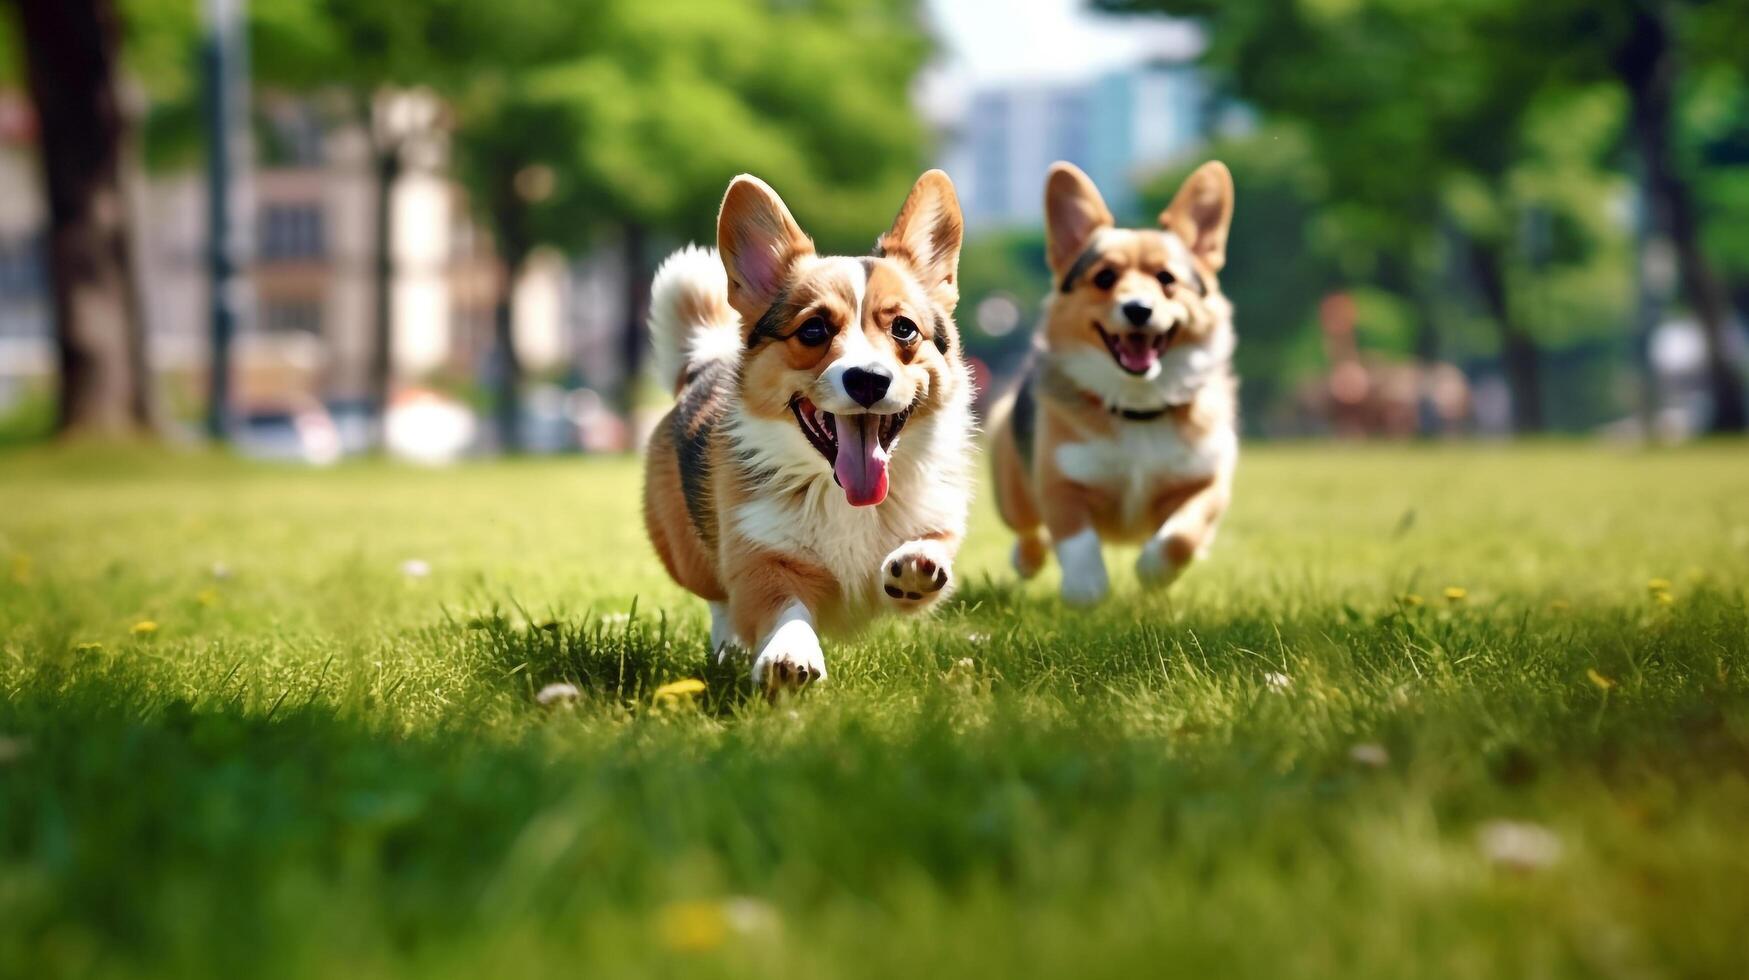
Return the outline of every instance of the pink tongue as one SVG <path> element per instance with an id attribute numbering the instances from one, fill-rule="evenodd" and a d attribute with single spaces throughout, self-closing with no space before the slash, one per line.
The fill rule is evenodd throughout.
<path id="1" fill-rule="evenodd" d="M 1149 340 L 1145 339 L 1140 342 L 1133 342 L 1130 337 L 1126 337 L 1117 343 L 1118 356 L 1122 366 L 1131 371 L 1139 373 L 1145 372 L 1153 366 L 1159 353 Z"/>
<path id="2" fill-rule="evenodd" d="M 835 422 L 838 446 L 834 470 L 837 479 L 852 506 L 872 506 L 883 502 L 888 492 L 888 451 L 880 444 L 878 433 L 880 420 L 879 416 L 835 414 Z"/>

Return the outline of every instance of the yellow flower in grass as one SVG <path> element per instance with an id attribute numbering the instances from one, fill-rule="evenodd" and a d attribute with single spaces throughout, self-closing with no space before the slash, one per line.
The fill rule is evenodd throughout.
<path id="1" fill-rule="evenodd" d="M 668 904 L 659 911 L 656 924 L 659 935 L 664 945 L 672 950 L 684 952 L 703 952 L 719 948 L 728 937 L 729 925 L 721 903 L 705 901 L 685 901 Z"/>
<path id="2" fill-rule="evenodd" d="M 154 635 L 158 630 L 158 624 L 150 620 L 143 620 L 134 624 L 130 630 L 133 636 L 140 638 L 148 638 Z"/>
<path id="3" fill-rule="evenodd" d="M 1668 592 L 1658 592 L 1653 595 L 1653 601 L 1657 604 L 1663 606 L 1670 606 L 1674 604 L 1675 600 L 1673 595 Z"/>
<path id="4" fill-rule="evenodd" d="M 200 605 L 209 607 L 217 604 L 219 598 L 219 594 L 217 590 L 209 587 L 201 590 L 196 596 L 196 600 Z"/>
<path id="5" fill-rule="evenodd" d="M 776 933 L 781 925 L 777 911 L 764 901 L 748 896 L 731 896 L 717 900 L 691 900 L 671 902 L 658 910 L 655 919 L 656 932 L 663 945 L 674 951 L 696 953 L 717 949 L 732 937 L 745 938 L 768 937 Z"/>
<path id="6" fill-rule="evenodd" d="M 1450 602 L 1457 603 L 1464 601 L 1468 594 L 1465 588 L 1457 586 L 1448 586 L 1443 591 L 1444 598 Z"/>
<path id="7" fill-rule="evenodd" d="M 653 701 L 658 704 L 672 704 L 704 693 L 708 686 L 701 680 L 694 678 L 686 678 L 659 686 L 653 693 Z"/>
<path id="8" fill-rule="evenodd" d="M 1660 577 L 1653 577 L 1647 583 L 1648 591 L 1655 595 L 1662 593 L 1667 593 L 1671 588 L 1671 583 L 1669 579 Z"/>
<path id="9" fill-rule="evenodd" d="M 1413 608 L 1422 606 L 1425 600 L 1421 595 L 1414 593 L 1408 593 L 1401 596 L 1401 604 L 1406 607 Z"/>
<path id="10" fill-rule="evenodd" d="M 1599 688 L 1606 691 L 1612 689 L 1616 684 L 1615 680 L 1601 673 L 1594 668 L 1587 668 L 1587 676 L 1592 683 Z"/>

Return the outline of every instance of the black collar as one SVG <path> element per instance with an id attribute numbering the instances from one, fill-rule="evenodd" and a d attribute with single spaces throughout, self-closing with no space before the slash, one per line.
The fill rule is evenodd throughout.
<path id="1" fill-rule="evenodd" d="M 1131 421 L 1151 421 L 1162 417 L 1175 409 L 1182 408 L 1190 403 L 1168 403 L 1155 409 L 1131 409 L 1113 405 L 1105 407 L 1110 414 Z"/>
<path id="2" fill-rule="evenodd" d="M 1104 411 L 1111 415 L 1128 421 L 1145 422 L 1156 420 L 1176 410 L 1187 407 L 1194 399 L 1176 403 L 1170 402 L 1151 408 L 1133 408 L 1107 403 L 1093 393 L 1082 389 L 1047 359 L 1042 359 L 1036 370 L 1040 382 L 1039 387 L 1041 396 L 1061 402 L 1084 405 Z"/>

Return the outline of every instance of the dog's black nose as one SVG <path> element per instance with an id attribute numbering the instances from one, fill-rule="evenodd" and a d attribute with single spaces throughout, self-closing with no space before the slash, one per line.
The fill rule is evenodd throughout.
<path id="1" fill-rule="evenodd" d="M 1143 301 L 1133 300 L 1122 304 L 1122 311 L 1126 319 L 1134 326 L 1141 326 L 1147 323 L 1152 317 L 1152 306 Z"/>
<path id="2" fill-rule="evenodd" d="M 881 400 L 886 394 L 893 378 L 883 371 L 860 368 L 850 368 L 843 373 L 842 380 L 846 394 L 856 402 L 866 408 Z"/>

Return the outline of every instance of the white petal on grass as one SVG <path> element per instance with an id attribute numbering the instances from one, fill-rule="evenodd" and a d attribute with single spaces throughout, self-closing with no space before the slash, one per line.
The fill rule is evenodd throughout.
<path id="1" fill-rule="evenodd" d="M 563 704 L 567 705 L 576 701 L 581 697 L 581 690 L 576 686 L 566 682 L 554 682 L 546 685 L 539 690 L 535 696 L 536 702 L 543 706 L 550 707 Z"/>
<path id="2" fill-rule="evenodd" d="M 1381 745 L 1377 743 L 1360 743 L 1351 747 L 1349 751 L 1350 760 L 1359 765 L 1375 768 L 1382 768 L 1388 765 L 1390 760 L 1388 751 Z"/>
<path id="3" fill-rule="evenodd" d="M 1496 866 L 1516 871 L 1532 871 L 1549 867 L 1560 859 L 1563 847 L 1560 838 L 1551 830 L 1541 825 L 1529 822 L 1506 820 L 1493 820 L 1482 825 L 1478 832 L 1478 844 L 1485 858 Z"/>
<path id="4" fill-rule="evenodd" d="M 428 562 L 420 559 L 407 559 L 401 563 L 400 569 L 403 575 L 410 578 L 424 578 L 430 575 L 431 567 Z"/>
<path id="5" fill-rule="evenodd" d="M 233 574 L 230 566 L 226 563 L 222 561 L 214 561 L 210 567 L 210 573 L 212 578 L 223 581 L 229 579 Z"/>
<path id="6" fill-rule="evenodd" d="M 781 923 L 777 910 L 770 904 L 758 898 L 749 896 L 733 896 L 724 900 L 722 907 L 725 919 L 733 932 L 743 935 L 754 935 L 775 932 Z"/>
<path id="7" fill-rule="evenodd" d="M 1293 685 L 1292 678 L 1284 673 L 1272 672 L 1265 675 L 1265 681 L 1270 690 L 1278 692 L 1284 692 L 1291 689 Z"/>

